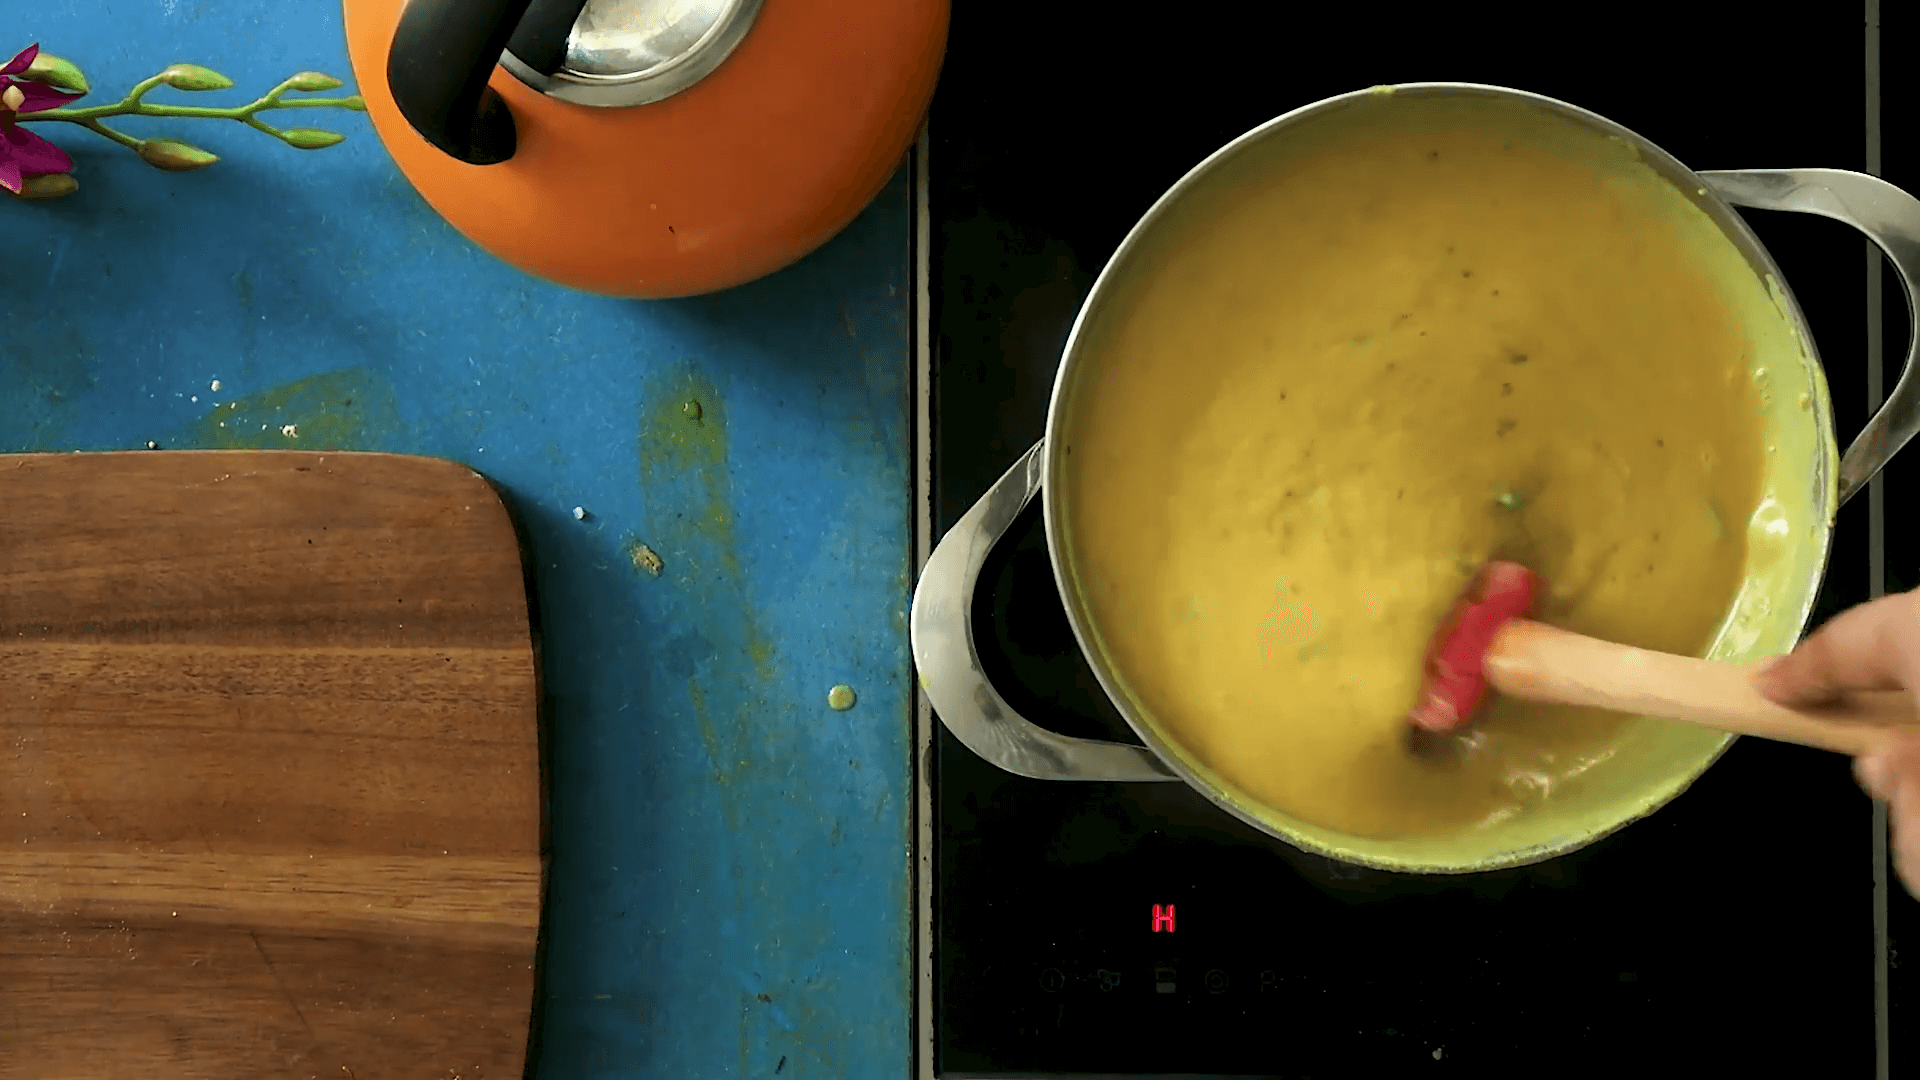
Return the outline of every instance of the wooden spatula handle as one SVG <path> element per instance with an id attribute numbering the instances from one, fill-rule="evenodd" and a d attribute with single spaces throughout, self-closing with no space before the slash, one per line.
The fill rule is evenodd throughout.
<path id="1" fill-rule="evenodd" d="M 1485 658 L 1485 670 L 1493 687 L 1505 694 L 1534 701 L 1605 709 L 1636 715 L 1689 722 L 1739 734 L 1752 735 L 1855 755 L 1872 752 L 1897 728 L 1920 724 L 1920 711 L 1908 690 L 1855 692 L 1828 706 L 1794 709 L 1765 699 L 1752 684 L 1752 667 L 1649 651 L 1588 637 L 1528 620 L 1514 620 L 1500 631 Z"/>

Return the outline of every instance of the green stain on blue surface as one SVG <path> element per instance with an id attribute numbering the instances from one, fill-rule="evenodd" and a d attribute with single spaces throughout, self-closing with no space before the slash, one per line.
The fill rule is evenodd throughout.
<path id="1" fill-rule="evenodd" d="M 755 604 L 740 561 L 733 504 L 726 406 L 716 386 L 690 364 L 663 371 L 646 386 L 642 400 L 637 451 L 640 479 L 646 502 L 642 538 L 665 564 L 664 580 L 676 591 L 667 601 L 670 614 L 701 627 L 713 644 L 712 654 L 687 674 L 687 701 L 712 765 L 714 780 L 726 790 L 768 756 L 760 721 L 766 713 L 776 676 L 771 643 L 754 616 Z M 730 829 L 739 827 L 732 797 L 722 795 Z"/>
<path id="2" fill-rule="evenodd" d="M 394 445 L 402 429 L 392 386 L 385 376 L 361 367 L 319 374 L 246 396 L 218 402 L 191 429 L 187 441 L 202 448 L 243 449 L 364 450 Z"/>
<path id="3" fill-rule="evenodd" d="M 664 543 L 708 548 L 725 563 L 724 570 L 737 577 L 739 572 L 727 473 L 728 453 L 726 411 L 713 384 L 689 366 L 656 380 L 644 404 L 640 421 L 639 462 L 642 487 L 650 493 L 680 484 L 690 484 L 692 500 L 673 499 L 686 507 L 661 522 L 653 536 Z"/>

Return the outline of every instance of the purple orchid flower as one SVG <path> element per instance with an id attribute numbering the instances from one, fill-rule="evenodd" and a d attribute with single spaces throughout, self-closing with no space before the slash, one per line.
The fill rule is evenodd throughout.
<path id="1" fill-rule="evenodd" d="M 20 79 L 40 52 L 37 43 L 21 52 L 0 68 L 0 186 L 15 194 L 21 193 L 23 178 L 41 175 L 70 172 L 75 165 L 69 155 L 53 143 L 22 128 L 17 122 L 17 116 L 59 107 L 81 95 L 67 93 L 31 80 Z"/>

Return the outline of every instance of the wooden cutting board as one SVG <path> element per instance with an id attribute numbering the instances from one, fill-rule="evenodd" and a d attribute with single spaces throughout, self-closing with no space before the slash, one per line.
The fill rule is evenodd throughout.
<path id="1" fill-rule="evenodd" d="M 482 477 L 450 461 L 377 454 L 277 452 L 137 452 L 0 456 L 0 1078 L 517 1080 L 526 1068 L 543 879 L 543 810 L 535 656 L 520 547 L 504 505 Z"/>

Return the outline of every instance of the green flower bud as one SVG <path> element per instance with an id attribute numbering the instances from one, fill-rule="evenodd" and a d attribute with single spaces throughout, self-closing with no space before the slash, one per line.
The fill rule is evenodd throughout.
<path id="1" fill-rule="evenodd" d="M 234 85 L 233 80 L 218 72 L 202 66 L 190 64 L 173 64 L 163 71 L 159 77 L 166 85 L 175 89 L 190 91 L 209 91 L 229 88 Z"/>
<path id="2" fill-rule="evenodd" d="M 340 88 L 343 84 L 341 80 L 320 72 L 306 71 L 298 73 L 285 81 L 290 89 L 306 92 L 325 91 Z"/>
<path id="3" fill-rule="evenodd" d="M 23 178 L 21 190 L 17 196 L 22 199 L 40 201 L 55 199 L 71 194 L 78 189 L 78 183 L 71 174 L 57 173 Z"/>
<path id="4" fill-rule="evenodd" d="M 174 140 L 162 139 L 148 139 L 141 142 L 136 149 L 143 161 L 156 168 L 165 171 L 192 171 L 204 168 L 218 162 L 218 156 L 188 144 Z"/>
<path id="5" fill-rule="evenodd" d="M 335 145 L 344 141 L 345 135 L 329 131 L 307 128 L 295 128 L 282 131 L 279 135 L 287 144 L 296 148 L 307 150 L 319 149 Z"/>
<path id="6" fill-rule="evenodd" d="M 356 94 L 340 100 L 339 107 L 363 113 L 367 111 L 364 100 L 360 95 Z"/>
<path id="7" fill-rule="evenodd" d="M 90 90 L 90 84 L 79 68 L 69 61 L 45 52 L 39 52 L 23 74 L 24 78 L 67 91 L 85 94 Z"/>

